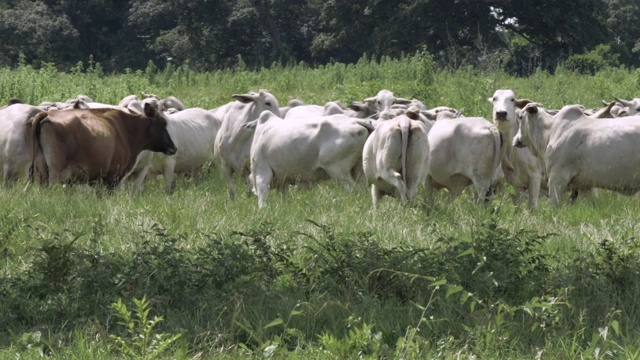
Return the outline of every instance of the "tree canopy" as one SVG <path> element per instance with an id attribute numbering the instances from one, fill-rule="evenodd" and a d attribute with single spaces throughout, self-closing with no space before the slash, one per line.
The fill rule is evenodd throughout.
<path id="1" fill-rule="evenodd" d="M 4 45 L 0 58 L 0 65 L 13 66 L 22 61 L 36 65 L 49 61 L 64 69 L 92 57 L 108 71 L 145 68 L 150 60 L 160 67 L 169 62 L 203 70 L 213 70 L 241 65 L 251 68 L 270 66 L 274 63 L 304 62 L 314 66 L 334 62 L 353 63 L 365 55 L 372 57 L 398 57 L 427 49 L 442 66 L 497 67 L 524 76 L 540 68 L 551 70 L 571 57 L 596 52 L 600 56 L 615 58 L 615 63 L 630 66 L 640 66 L 640 3 L 636 0 L 541 0 L 537 1 L 515 0 L 277 0 L 88 0 L 81 2 L 62 0 L 10 0 L 0 2 L 0 41 Z"/>

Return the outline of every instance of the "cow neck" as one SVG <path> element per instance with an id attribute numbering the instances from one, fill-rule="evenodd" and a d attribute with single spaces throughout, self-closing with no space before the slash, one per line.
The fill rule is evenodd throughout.
<path id="1" fill-rule="evenodd" d="M 518 132 L 519 128 L 516 118 L 515 113 L 513 114 L 509 114 L 506 121 L 504 120 L 501 121 L 497 120 L 494 121 L 498 129 L 505 137 L 505 142 L 506 142 L 505 146 L 507 154 L 510 154 L 513 146 L 512 142 Z"/>
<path id="2" fill-rule="evenodd" d="M 536 114 L 534 119 L 529 119 L 528 123 L 529 125 L 529 136 L 535 152 L 541 157 L 543 157 L 550 142 L 551 137 L 555 121 L 553 116 L 545 112 L 544 109 L 538 109 L 538 113 Z M 531 116 L 530 114 L 525 116 Z"/>
<path id="3" fill-rule="evenodd" d="M 125 134 L 131 153 L 133 161 L 134 162 L 139 153 L 145 150 L 149 150 L 151 146 L 152 140 L 151 136 L 148 133 L 152 123 L 152 119 L 145 115 L 137 115 L 137 118 L 129 119 L 131 118 L 122 118 L 123 127 L 126 129 Z"/>

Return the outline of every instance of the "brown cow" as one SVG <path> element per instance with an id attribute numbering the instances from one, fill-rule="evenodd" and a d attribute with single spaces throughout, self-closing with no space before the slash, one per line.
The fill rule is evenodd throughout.
<path id="1" fill-rule="evenodd" d="M 166 128 L 167 124 L 166 119 L 151 106 L 146 105 L 144 114 L 134 114 L 115 109 L 106 108 L 100 109 L 83 109 L 53 110 L 38 113 L 28 125 L 27 137 L 31 147 L 31 164 L 26 191 L 36 172 L 41 183 L 90 183 L 104 182 L 109 190 L 113 190 L 133 166 L 139 153 L 144 150 L 164 153 L 170 155 L 175 154 L 177 150 Z"/>

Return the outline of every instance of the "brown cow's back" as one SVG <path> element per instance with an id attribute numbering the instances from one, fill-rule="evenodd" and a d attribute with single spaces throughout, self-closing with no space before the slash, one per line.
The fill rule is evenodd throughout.
<path id="1" fill-rule="evenodd" d="M 111 188 L 115 187 L 123 176 L 133 167 L 137 156 L 142 150 L 161 151 L 171 154 L 175 152 L 175 147 L 166 130 L 166 120 L 152 108 L 145 108 L 146 115 L 133 114 L 115 109 L 84 109 L 52 110 L 34 118 L 32 126 L 32 164 L 35 164 L 40 178 L 52 182 L 75 183 L 92 183 L 103 180 Z"/>

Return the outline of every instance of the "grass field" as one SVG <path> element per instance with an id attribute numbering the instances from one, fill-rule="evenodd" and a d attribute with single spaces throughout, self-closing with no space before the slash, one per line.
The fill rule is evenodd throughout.
<path id="1" fill-rule="evenodd" d="M 320 359 L 353 358 L 640 358 L 640 247 L 638 223 L 640 200 L 601 190 L 598 200 L 580 197 L 575 205 L 552 209 L 544 198 L 537 213 L 512 205 L 507 192 L 498 196 L 487 206 L 475 206 L 468 193 L 451 203 L 442 195 L 431 209 L 418 201 L 403 208 L 396 199 L 384 198 L 373 212 L 369 192 L 364 183 L 349 192 L 330 181 L 311 188 L 291 187 L 284 196 L 272 191 L 265 209 L 258 210 L 256 197 L 241 195 L 231 201 L 221 175 L 213 166 L 203 181 L 179 178 L 174 194 L 165 195 L 161 178 L 151 180 L 142 194 L 132 197 L 126 187 L 110 196 L 77 188 L 35 187 L 23 194 L 21 184 L 0 189 L 0 358 L 39 358 L 43 355 L 71 359 L 164 358 L 192 359 L 257 357 Z M 575 102 L 596 108 L 602 99 L 637 97 L 640 90 L 640 70 L 611 69 L 590 77 L 559 70 L 554 76 L 541 72 L 530 78 L 513 78 L 504 74 L 434 68 L 430 58 L 418 55 L 400 60 L 362 61 L 354 65 L 333 64 L 315 70 L 302 64 L 252 72 L 242 70 L 201 74 L 180 68 L 154 69 L 121 75 L 104 75 L 97 64 L 80 65 L 70 74 L 59 73 L 52 67 L 36 70 L 24 66 L 17 69 L 0 69 L 0 98 L 18 97 L 34 105 L 46 100 L 64 100 L 81 93 L 101 102 L 115 103 L 128 94 L 144 91 L 164 96 L 175 95 L 188 105 L 212 108 L 230 101 L 230 95 L 267 87 L 281 102 L 298 97 L 309 103 L 360 100 L 386 88 L 405 98 L 418 97 L 430 106 L 445 105 L 465 109 L 465 114 L 490 117 L 491 107 L 487 99 L 498 88 L 511 88 L 519 95 L 555 108 Z"/>

